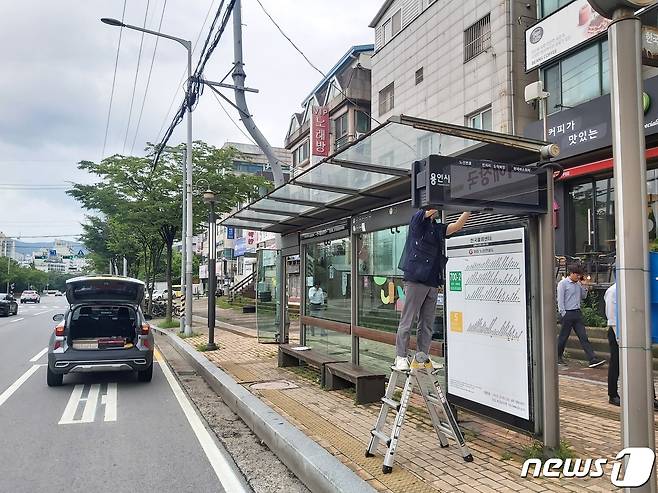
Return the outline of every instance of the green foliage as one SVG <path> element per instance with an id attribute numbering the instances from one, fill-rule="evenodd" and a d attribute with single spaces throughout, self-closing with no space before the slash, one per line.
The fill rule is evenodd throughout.
<path id="1" fill-rule="evenodd" d="M 501 460 L 504 461 L 512 460 L 513 456 L 509 451 L 504 451 L 502 455 L 501 456 Z"/>
<path id="2" fill-rule="evenodd" d="M 176 320 L 172 320 L 166 321 L 168 320 L 163 320 L 157 324 L 156 325 L 161 328 L 166 329 L 173 328 L 177 328 L 180 326 L 180 322 L 177 318 Z"/>
<path id="3" fill-rule="evenodd" d="M 83 207 L 91 212 L 84 227 L 83 242 L 90 251 L 90 257 L 97 272 L 107 272 L 111 263 L 120 272 L 123 258 L 128 260 L 128 276 L 142 278 L 147 284 L 147 290 L 152 291 L 156 279 L 165 279 L 170 287 L 172 277 L 180 278 L 180 256 L 173 252 L 173 243 L 181 234 L 182 210 L 182 165 L 186 146 L 166 147 L 155 169 L 152 162 L 156 149 L 149 143 L 145 157 L 113 155 L 99 162 L 81 161 L 77 167 L 95 176 L 98 180 L 94 185 L 76 184 L 66 192 L 81 203 Z M 257 196 L 258 188 L 268 184 L 264 178 L 253 175 L 235 175 L 231 164 L 238 154 L 234 148 L 219 149 L 197 141 L 193 146 L 193 175 L 196 186 L 193 196 L 193 230 L 198 233 L 207 222 L 208 208 L 202 201 L 203 190 L 209 188 L 216 193 L 215 211 L 219 214 L 230 210 L 239 202 L 249 200 Z M 171 300 L 168 300 L 167 320 L 171 320 Z M 197 258 L 193 272 L 199 272 Z"/>
<path id="4" fill-rule="evenodd" d="M 182 339 L 184 339 L 192 337 L 196 337 L 200 335 L 202 335 L 193 331 L 189 336 L 187 335 L 183 332 L 179 332 L 177 335 Z"/>
<path id="5" fill-rule="evenodd" d="M 607 327 L 607 321 L 601 314 L 601 308 L 604 302 L 601 298 L 600 292 L 594 291 L 592 289 L 582 304 L 581 309 L 584 325 L 591 327 Z"/>
<path id="6" fill-rule="evenodd" d="M 7 288 L 7 281 L 14 284 L 14 292 L 19 293 L 27 289 L 33 289 L 40 292 L 47 288 L 64 291 L 66 280 L 76 276 L 53 272 L 45 272 L 38 270 L 33 267 L 21 267 L 15 260 L 4 257 L 0 257 L 0 292 L 4 292 Z"/>
<path id="7" fill-rule="evenodd" d="M 556 449 L 545 447 L 541 441 L 534 441 L 530 446 L 523 448 L 523 456 L 525 460 L 530 459 L 535 459 L 546 460 L 550 458 L 558 458 L 560 459 L 575 458 L 576 456 L 575 452 L 569 443 L 565 440 L 561 440 L 559 445 Z"/>

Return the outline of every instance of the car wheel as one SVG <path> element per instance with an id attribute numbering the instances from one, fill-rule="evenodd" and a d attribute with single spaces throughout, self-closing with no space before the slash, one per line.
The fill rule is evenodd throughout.
<path id="1" fill-rule="evenodd" d="M 63 374 L 57 374 L 51 371 L 49 367 L 47 369 L 47 384 L 49 387 L 53 387 L 60 386 L 63 384 Z"/>
<path id="2" fill-rule="evenodd" d="M 139 371 L 137 373 L 137 377 L 138 381 L 143 382 L 149 382 L 152 380 L 153 368 L 153 364 L 146 369 L 147 370 Z"/>

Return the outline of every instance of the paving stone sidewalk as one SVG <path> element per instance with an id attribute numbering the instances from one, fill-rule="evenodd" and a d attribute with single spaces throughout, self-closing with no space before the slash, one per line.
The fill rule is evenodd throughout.
<path id="1" fill-rule="evenodd" d="M 215 341 L 220 349 L 203 353 L 208 359 L 226 372 L 351 468 L 378 490 L 383 492 L 448 491 L 472 492 L 529 491 L 614 491 L 609 474 L 614 457 L 621 448 L 619 408 L 607 404 L 606 388 L 599 373 L 594 379 L 583 379 L 584 373 L 578 369 L 575 377 L 565 373 L 560 375 L 560 413 L 562 438 L 569 443 L 579 458 L 609 458 L 609 464 L 602 478 L 525 479 L 520 477 L 524 451 L 532 445 L 532 439 L 522 434 L 508 430 L 478 416 L 460 410 L 459 417 L 463 432 L 475 458 L 474 463 L 464 463 L 455 444 L 442 450 L 421 400 L 415 395 L 403 429 L 393 474 L 384 475 L 381 471 L 383 446 L 375 458 L 366 458 L 364 454 L 380 405 L 355 405 L 353 391 L 325 391 L 319 386 L 319 373 L 309 368 L 277 368 L 277 346 L 273 344 L 258 344 L 254 329 L 238 330 L 241 320 L 230 319 L 232 310 L 221 310 L 222 319 L 231 323 L 230 330 L 216 329 Z M 194 347 L 207 343 L 207 330 L 201 318 L 195 318 L 194 329 L 200 336 L 185 339 Z M 289 381 L 291 389 L 252 389 L 255 383 Z M 296 342 L 297 331 L 290 330 L 292 342 Z"/>

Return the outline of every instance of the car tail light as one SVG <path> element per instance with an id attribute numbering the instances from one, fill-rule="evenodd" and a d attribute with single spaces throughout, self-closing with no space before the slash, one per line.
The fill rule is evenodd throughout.
<path id="1" fill-rule="evenodd" d="M 148 335 L 150 331 L 150 325 L 145 323 L 143 323 L 141 329 L 141 335 Z"/>
<path id="2" fill-rule="evenodd" d="M 64 332 L 65 328 L 64 324 L 60 324 L 55 327 L 55 335 L 58 336 L 64 336 Z"/>
<path id="3" fill-rule="evenodd" d="M 54 342 L 53 349 L 54 350 L 58 349 L 62 347 L 61 343 L 62 342 L 57 340 Z"/>

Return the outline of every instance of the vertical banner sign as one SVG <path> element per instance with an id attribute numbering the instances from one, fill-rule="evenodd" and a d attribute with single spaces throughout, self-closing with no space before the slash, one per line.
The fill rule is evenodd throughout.
<path id="1" fill-rule="evenodd" d="M 312 109 L 311 132 L 311 155 L 326 157 L 329 155 L 329 111 L 327 106 L 313 106 Z"/>
<path id="2" fill-rule="evenodd" d="M 234 239 L 235 237 L 235 228 L 233 227 L 227 227 L 227 239 Z"/>
<path id="3" fill-rule="evenodd" d="M 529 337 L 527 310 L 525 240 L 523 227 L 454 237 L 446 240 L 447 260 L 446 310 L 447 322 L 446 340 L 447 346 L 447 389 L 452 401 L 459 405 L 519 428 L 530 429 L 531 409 L 528 343 Z"/>

